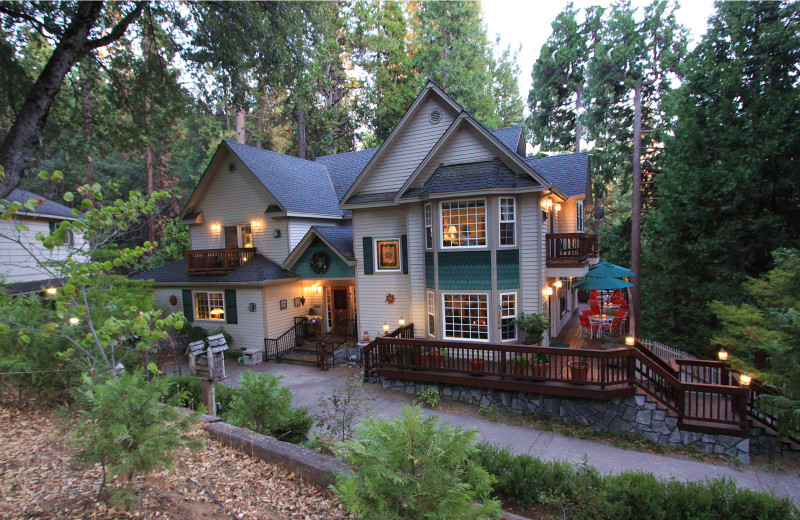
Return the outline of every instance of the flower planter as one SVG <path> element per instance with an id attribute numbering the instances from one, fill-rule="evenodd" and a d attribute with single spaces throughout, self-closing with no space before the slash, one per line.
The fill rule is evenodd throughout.
<path id="1" fill-rule="evenodd" d="M 434 368 L 442 368 L 444 365 L 444 356 L 440 354 L 436 353 L 432 353 L 427 355 L 428 366 Z"/>
<path id="2" fill-rule="evenodd" d="M 587 363 L 580 361 L 570 361 L 568 364 L 572 379 L 578 381 L 586 381 L 588 378 L 589 365 Z"/>
<path id="3" fill-rule="evenodd" d="M 550 363 L 541 363 L 537 364 L 531 364 L 531 376 L 544 379 L 548 376 Z"/>
<path id="4" fill-rule="evenodd" d="M 513 365 L 512 368 L 512 373 L 515 377 L 527 375 L 526 374 L 527 365 L 521 366 Z"/>
<path id="5" fill-rule="evenodd" d="M 479 358 L 474 358 L 469 360 L 469 364 L 471 372 L 479 372 L 472 375 L 482 375 L 484 364 L 484 360 Z"/>

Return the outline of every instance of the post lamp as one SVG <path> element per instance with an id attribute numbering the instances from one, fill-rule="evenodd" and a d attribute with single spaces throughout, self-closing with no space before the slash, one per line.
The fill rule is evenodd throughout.
<path id="1" fill-rule="evenodd" d="M 632 336 L 627 336 L 625 339 L 626 345 L 631 346 L 633 346 L 635 343 L 635 338 Z"/>
<path id="2" fill-rule="evenodd" d="M 47 293 L 45 294 L 52 296 L 56 295 L 57 291 L 57 288 L 55 287 L 47 287 L 45 292 Z"/>
<path id="3" fill-rule="evenodd" d="M 726 361 L 728 358 L 728 353 L 725 349 L 721 349 L 718 353 L 718 357 L 720 361 Z"/>
<path id="4" fill-rule="evenodd" d="M 745 374 L 741 374 L 739 380 L 740 380 L 740 384 L 744 386 L 749 386 L 751 382 L 751 377 L 748 372 L 743 373 Z"/>
<path id="5" fill-rule="evenodd" d="M 405 325 L 405 319 L 402 317 L 404 316 L 400 316 L 398 322 L 401 327 Z"/>
<path id="6" fill-rule="evenodd" d="M 384 322 L 382 329 L 383 327 L 384 334 L 387 334 L 389 330 L 389 327 L 388 322 Z"/>

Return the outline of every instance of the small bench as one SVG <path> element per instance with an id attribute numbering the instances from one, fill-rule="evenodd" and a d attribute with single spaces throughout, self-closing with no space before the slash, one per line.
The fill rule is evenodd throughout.
<path id="1" fill-rule="evenodd" d="M 264 350 L 257 348 L 251 348 L 249 349 L 244 349 L 242 352 L 242 362 L 244 365 L 251 366 L 257 365 L 263 362 L 263 358 Z"/>

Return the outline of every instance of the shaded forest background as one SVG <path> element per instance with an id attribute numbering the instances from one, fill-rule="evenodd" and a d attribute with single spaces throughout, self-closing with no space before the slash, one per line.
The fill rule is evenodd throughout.
<path id="1" fill-rule="evenodd" d="M 590 151 L 595 207 L 587 208 L 588 221 L 600 232 L 603 259 L 630 267 L 634 174 L 641 183 L 641 284 L 644 335 L 706 356 L 719 323 L 707 306 L 712 299 L 736 305 L 750 298 L 741 283 L 772 268 L 772 250 L 800 246 L 800 4 L 792 2 L 718 3 L 705 36 L 691 51 L 686 31 L 675 19 L 675 4 L 658 0 L 639 10 L 624 1 L 580 10 L 569 4 L 552 24 L 553 30 L 531 71 L 519 71 L 515 51 L 487 33 L 478 2 L 371 2 L 346 0 L 322 3 L 282 2 L 223 3 L 119 2 L 104 4 L 91 33 L 100 40 L 133 13 L 138 13 L 120 38 L 82 53 L 61 82 L 20 186 L 55 200 L 75 185 L 99 182 L 109 200 L 133 190 L 171 192 L 158 217 L 125 239 L 131 244 L 154 238 L 166 244 L 142 268 L 152 267 L 181 255 L 187 238 L 174 219 L 222 138 L 306 158 L 381 145 L 427 80 L 432 79 L 490 128 L 524 124 L 530 146 L 543 153 Z M 0 138 L 6 140 L 28 97 L 80 7 L 80 2 L 0 3 Z M 38 170 L 61 171 L 66 179 L 59 186 L 38 180 Z M 532 73 L 531 92 L 519 93 L 517 76 Z M 635 100 L 641 108 L 641 137 L 635 131 Z M 635 160 L 635 143 L 641 148 L 641 160 Z"/>

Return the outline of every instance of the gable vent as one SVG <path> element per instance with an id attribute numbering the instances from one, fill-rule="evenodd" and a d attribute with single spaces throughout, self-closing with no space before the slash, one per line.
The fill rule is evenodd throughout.
<path id="1" fill-rule="evenodd" d="M 236 163 L 232 161 L 228 163 L 228 171 L 232 173 L 236 171 Z"/>
<path id="2" fill-rule="evenodd" d="M 437 124 L 440 122 L 441 118 L 441 113 L 439 110 L 435 110 L 431 112 L 430 117 L 430 123 L 433 124 Z"/>

